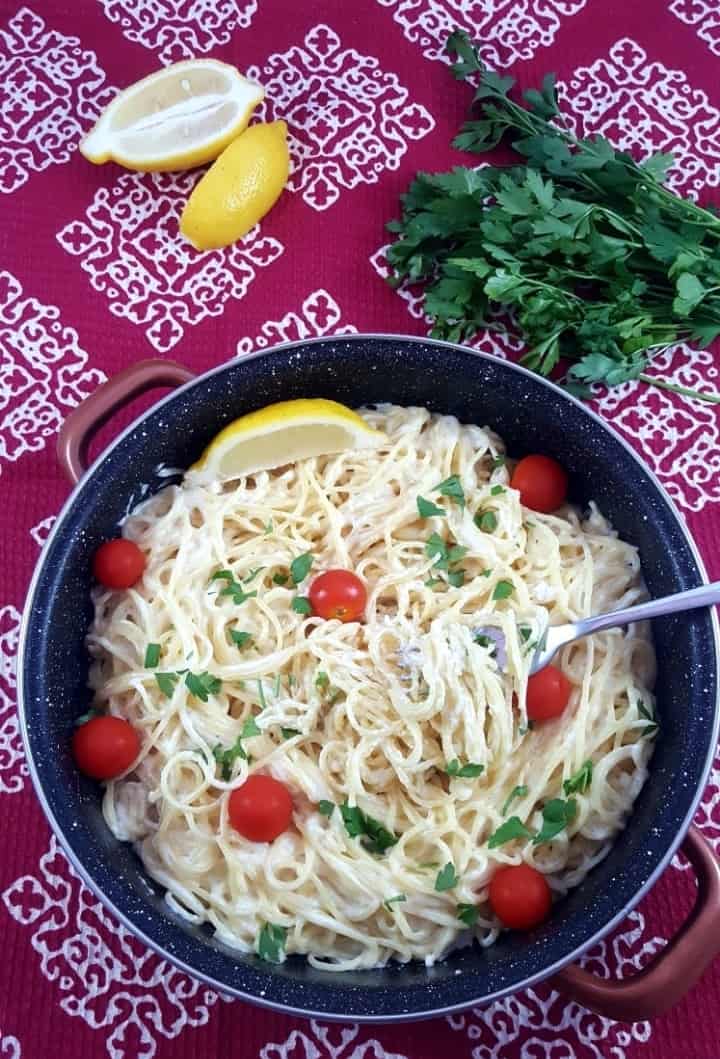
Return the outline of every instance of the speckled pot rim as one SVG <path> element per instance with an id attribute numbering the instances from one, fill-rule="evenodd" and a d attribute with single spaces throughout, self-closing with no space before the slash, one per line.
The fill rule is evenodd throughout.
<path id="1" fill-rule="evenodd" d="M 486 1005 L 537 984 L 576 960 L 617 926 L 655 884 L 676 853 L 694 816 L 710 774 L 720 733 L 720 685 L 719 681 L 705 762 L 691 805 L 674 838 L 646 881 L 626 904 L 601 928 L 570 952 L 522 981 L 473 999 L 421 1012 L 402 1012 L 395 1014 L 347 1014 L 279 1003 L 229 985 L 201 971 L 170 953 L 149 936 L 107 897 L 75 854 L 71 842 L 46 799 L 41 779 L 31 753 L 24 704 L 24 669 L 29 620 L 40 575 L 52 543 L 73 503 L 96 468 L 152 414 L 173 402 L 177 396 L 242 363 L 265 358 L 271 360 L 276 353 L 336 341 L 360 344 L 372 340 L 452 349 L 539 382 L 564 400 L 573 404 L 598 427 L 612 436 L 652 482 L 674 519 L 694 558 L 703 581 L 707 584 L 708 576 L 702 557 L 678 509 L 655 474 L 620 434 L 586 405 L 550 381 L 531 372 L 519 365 L 462 345 L 418 336 L 377 333 L 326 336 L 284 343 L 224 363 L 203 373 L 160 399 L 127 427 L 105 448 L 71 492 L 59 513 L 36 565 L 28 590 L 19 633 L 17 691 L 19 725 L 33 786 L 44 812 L 70 863 L 82 881 L 129 931 L 157 954 L 193 978 L 202 981 L 217 991 L 263 1007 L 299 1017 L 358 1023 L 389 1023 L 418 1021 Z M 720 624 L 715 608 L 711 608 L 715 673 L 720 670 Z"/>

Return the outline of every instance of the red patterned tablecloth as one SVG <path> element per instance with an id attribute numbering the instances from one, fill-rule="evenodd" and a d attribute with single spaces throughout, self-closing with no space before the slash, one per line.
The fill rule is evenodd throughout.
<path id="1" fill-rule="evenodd" d="M 229 1001 L 174 970 L 119 927 L 74 875 L 50 833 L 31 789 L 16 721 L 14 657 L 25 586 L 67 488 L 54 461 L 55 436 L 64 416 L 107 375 L 138 358 L 167 355 L 199 370 L 282 340 L 356 330 L 427 333 L 420 306 L 385 285 L 384 227 L 412 173 L 463 162 L 448 145 L 468 105 L 468 89 L 450 78 L 442 50 L 448 30 L 459 23 L 479 38 L 488 64 L 509 69 L 525 84 L 555 69 L 566 89 L 565 109 L 585 127 L 641 154 L 652 144 L 677 154 L 670 184 L 692 197 L 712 198 L 720 181 L 720 0 L 345 0 L 301 3 L 284 0 L 31 0 L 0 0 L 0 351 L 0 510 L 2 550 L 0 612 L 0 1055 L 5 1059 L 56 1057 L 130 1059 L 246 1059 L 516 1059 L 718 1059 L 720 960 L 670 1016 L 630 1026 L 601 1019 L 542 986 L 485 1008 L 413 1026 L 363 1028 L 307 1022 Z M 215 56 L 261 79 L 268 92 L 263 114 L 286 118 L 292 135 L 295 164 L 288 191 L 260 228 L 228 250 L 197 254 L 178 236 L 177 217 L 197 174 L 141 175 L 87 165 L 76 151 L 79 138 L 116 90 L 165 63 L 192 56 Z M 713 576 L 720 577 L 720 408 L 628 383 L 596 404 L 655 470 L 687 519 Z M 662 946 L 691 900 L 690 874 L 676 863 L 617 931 L 594 951 L 591 965 L 599 974 L 630 974 Z M 678 348 L 659 359 L 663 374 L 687 386 L 720 389 L 720 352 Z M 720 763 L 696 821 L 720 848 Z M 477 345 L 505 357 L 515 351 L 485 337 Z"/>

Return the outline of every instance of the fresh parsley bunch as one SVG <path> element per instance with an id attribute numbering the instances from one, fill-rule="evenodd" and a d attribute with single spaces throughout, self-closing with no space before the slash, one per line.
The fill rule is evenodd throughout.
<path id="1" fill-rule="evenodd" d="M 589 382 L 615 385 L 634 378 L 709 401 L 720 402 L 720 396 L 689 390 L 643 373 L 652 352 L 681 341 L 693 341 L 704 347 L 720 335 L 720 216 L 670 192 L 662 182 L 673 159 L 671 154 L 655 154 L 640 164 L 600 136 L 580 139 L 563 126 L 552 73 L 545 77 L 541 89 L 524 92 L 525 107 L 508 97 L 515 81 L 485 69 L 466 33 L 454 32 L 448 40 L 448 51 L 458 58 L 451 70 L 458 79 L 472 78 L 477 84 L 474 100 L 477 117 L 464 125 L 453 146 L 480 154 L 508 142 L 523 161 L 510 166 L 457 167 L 447 174 L 418 174 L 402 199 L 402 218 L 387 225 L 398 236 L 388 254 L 395 284 L 406 281 L 425 285 L 425 311 L 434 320 L 433 336 L 459 342 L 484 329 L 518 331 L 529 347 L 523 363 L 545 376 L 563 359 L 573 361 L 565 381 L 574 392 L 587 397 Z"/>

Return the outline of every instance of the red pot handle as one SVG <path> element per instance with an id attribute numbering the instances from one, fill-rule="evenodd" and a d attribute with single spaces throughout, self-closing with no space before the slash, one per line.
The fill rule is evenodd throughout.
<path id="1" fill-rule="evenodd" d="M 681 847 L 694 868 L 697 878 L 697 896 L 692 912 L 676 936 L 651 961 L 644 969 L 628 979 L 607 981 L 596 977 L 577 965 L 571 965 L 553 977 L 549 982 L 571 999 L 599 1014 L 614 1020 L 633 1022 L 652 1018 L 663 1013 L 682 998 L 701 976 L 708 965 L 720 951 L 720 864 L 710 844 L 696 827 L 691 826 Z"/>
<path id="2" fill-rule="evenodd" d="M 195 375 L 186 368 L 175 362 L 158 359 L 138 361 L 108 379 L 68 415 L 60 429 L 57 446 L 57 456 L 62 469 L 73 485 L 78 482 L 88 467 L 87 453 L 90 441 L 101 426 L 117 411 L 135 397 L 151 389 L 159 387 L 177 387 L 193 379 Z"/>

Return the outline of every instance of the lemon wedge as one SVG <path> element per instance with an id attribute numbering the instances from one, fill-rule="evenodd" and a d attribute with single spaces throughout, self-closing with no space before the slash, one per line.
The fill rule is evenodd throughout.
<path id="1" fill-rule="evenodd" d="M 91 162 L 99 164 L 112 160 L 129 169 L 167 171 L 191 168 L 215 159 L 246 127 L 253 110 L 264 97 L 263 86 L 244 77 L 233 66 L 211 59 L 194 59 L 173 64 L 135 83 L 120 93 L 103 112 L 94 127 L 80 144 L 80 152 Z"/>
<path id="2" fill-rule="evenodd" d="M 386 435 L 372 428 L 355 412 L 340 403 L 325 399 L 299 399 L 272 404 L 234 420 L 215 437 L 191 470 L 202 472 L 204 477 L 237 478 L 262 470 L 268 470 L 306 458 L 352 450 L 377 449 L 386 439 Z"/>
<path id="3" fill-rule="evenodd" d="M 287 126 L 283 120 L 269 123 L 257 123 L 252 125 L 227 147 L 196 185 L 180 217 L 180 232 L 199 250 L 221 248 L 243 237 L 274 205 L 287 182 L 289 171 L 289 151 L 287 141 Z"/>

